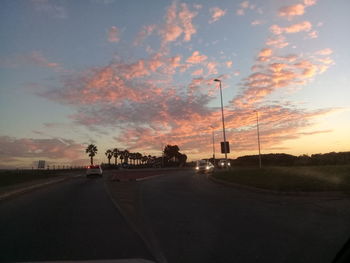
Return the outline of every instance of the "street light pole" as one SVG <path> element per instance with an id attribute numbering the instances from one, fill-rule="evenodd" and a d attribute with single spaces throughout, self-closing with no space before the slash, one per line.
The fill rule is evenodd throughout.
<path id="1" fill-rule="evenodd" d="M 257 124 L 257 131 L 258 141 L 259 157 L 259 168 L 261 168 L 262 167 L 261 162 L 261 155 L 260 146 L 260 142 L 259 127 L 259 120 L 258 111 L 254 111 L 256 112 Z"/>
<path id="2" fill-rule="evenodd" d="M 212 137 L 213 151 L 213 160 L 215 166 L 215 148 L 214 133 L 214 128 L 212 128 Z"/>
<path id="3" fill-rule="evenodd" d="M 214 79 L 214 81 L 219 82 L 220 89 L 221 105 L 222 118 L 223 130 L 224 143 L 225 157 L 225 165 L 227 168 L 227 154 L 226 141 L 225 126 L 224 117 L 223 104 L 222 91 L 221 84 L 221 80 L 217 79 Z"/>

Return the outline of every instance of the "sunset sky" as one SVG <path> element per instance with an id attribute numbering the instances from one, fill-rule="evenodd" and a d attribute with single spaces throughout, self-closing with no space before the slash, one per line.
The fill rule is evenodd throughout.
<path id="1" fill-rule="evenodd" d="M 0 8 L 0 168 L 31 167 L 36 160 L 45 160 L 51 164 L 72 165 L 90 163 L 84 149 L 92 142 L 98 146 L 97 162 L 108 162 L 104 153 L 108 148 L 126 149 L 144 154 L 160 155 L 165 144 L 177 144 L 190 160 L 212 157 L 212 131 L 215 135 L 217 158 L 221 158 L 219 142 L 223 140 L 218 82 L 212 81 L 216 78 L 222 79 L 227 139 L 230 143 L 230 158 L 258 153 L 255 109 L 259 114 L 262 153 L 287 153 L 297 155 L 350 150 L 350 15 L 350 0 L 325 0 L 177 1 L 153 0 L 148 1 L 88 0 L 84 1 L 16 0 L 1 0 Z"/>

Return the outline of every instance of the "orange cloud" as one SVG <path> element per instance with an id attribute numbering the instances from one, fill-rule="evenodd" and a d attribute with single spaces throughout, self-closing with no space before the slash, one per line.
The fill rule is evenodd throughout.
<path id="1" fill-rule="evenodd" d="M 299 16 L 304 14 L 305 10 L 305 8 L 303 4 L 297 4 L 295 5 L 283 7 L 280 8 L 279 11 L 278 15 L 283 17 L 287 17 L 290 18 L 294 16 Z"/>
<path id="2" fill-rule="evenodd" d="M 316 4 L 317 0 L 304 0 L 304 4 L 307 6 L 311 6 Z"/>
<path id="3" fill-rule="evenodd" d="M 277 25 L 272 25 L 270 28 L 270 30 L 273 34 L 278 35 L 283 34 L 281 33 L 286 33 L 291 34 L 289 33 L 294 33 L 303 32 L 301 31 L 307 32 L 311 30 L 312 28 L 312 24 L 308 21 L 303 21 L 303 22 L 296 24 L 294 24 L 288 27 L 281 27 Z"/>
<path id="4" fill-rule="evenodd" d="M 286 38 L 282 35 L 278 35 L 277 37 L 272 38 L 268 38 L 268 39 L 265 43 L 266 45 L 271 46 L 278 48 L 283 48 L 289 45 L 289 44 L 290 43 L 286 42 Z"/>
<path id="5" fill-rule="evenodd" d="M 323 49 L 315 52 L 316 55 L 329 55 L 333 53 L 333 50 L 329 48 L 325 48 L 327 49 Z"/>
<path id="6" fill-rule="evenodd" d="M 231 68 L 233 64 L 233 62 L 232 61 L 228 61 L 225 63 L 227 68 Z"/>
<path id="7" fill-rule="evenodd" d="M 198 76 L 203 75 L 203 69 L 197 69 L 199 70 L 195 70 L 194 73 L 193 71 L 191 75 L 194 76 Z"/>
<path id="8" fill-rule="evenodd" d="M 178 8 L 176 2 L 173 2 L 171 6 L 168 8 L 166 16 L 166 24 L 159 32 L 162 38 L 162 44 L 163 46 L 167 43 L 176 41 L 183 34 L 183 41 L 187 42 L 191 40 L 192 35 L 196 33 L 196 29 L 192 22 L 193 18 L 197 15 L 197 12 L 191 12 L 188 7 L 187 4 L 183 3 L 180 6 L 180 10 L 178 13 Z"/>
<path id="9" fill-rule="evenodd" d="M 200 55 L 199 51 L 194 51 L 190 57 L 186 60 L 186 62 L 194 64 L 196 64 L 204 62 L 206 59 L 207 61 L 207 56 L 204 55 Z"/>
<path id="10" fill-rule="evenodd" d="M 217 63 L 215 62 L 209 62 L 207 63 L 208 75 L 216 74 L 218 73 L 217 68 Z"/>
<path id="11" fill-rule="evenodd" d="M 313 31 L 309 33 L 308 32 L 308 36 L 312 39 L 319 37 L 318 36 L 318 32 L 314 30 L 315 31 Z"/>
<path id="12" fill-rule="evenodd" d="M 209 22 L 209 23 L 213 23 L 217 21 L 226 14 L 227 10 L 224 10 L 217 7 L 214 7 L 210 9 L 211 17 L 210 21 Z"/>
<path id="13" fill-rule="evenodd" d="M 268 57 L 272 55 L 272 49 L 268 48 L 265 48 L 260 51 L 258 56 L 261 57 Z"/>

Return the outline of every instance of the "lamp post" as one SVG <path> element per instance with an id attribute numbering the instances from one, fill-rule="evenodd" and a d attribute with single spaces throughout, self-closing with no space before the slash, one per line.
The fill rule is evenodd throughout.
<path id="1" fill-rule="evenodd" d="M 262 166 L 261 161 L 261 155 L 260 146 L 260 142 L 259 127 L 259 120 L 258 111 L 255 111 L 256 113 L 257 129 L 258 144 L 259 154 L 259 168 L 263 167 Z"/>
<path id="2" fill-rule="evenodd" d="M 212 130 L 212 139 L 213 153 L 213 160 L 215 166 L 215 145 L 214 132 L 214 128 L 215 127 L 211 126 Z"/>
<path id="3" fill-rule="evenodd" d="M 214 79 L 214 81 L 219 82 L 220 89 L 221 105 L 222 118 L 223 130 L 224 143 L 225 157 L 225 165 L 227 168 L 227 154 L 226 141 L 225 126 L 224 119 L 223 102 L 222 95 L 221 80 L 217 79 Z"/>

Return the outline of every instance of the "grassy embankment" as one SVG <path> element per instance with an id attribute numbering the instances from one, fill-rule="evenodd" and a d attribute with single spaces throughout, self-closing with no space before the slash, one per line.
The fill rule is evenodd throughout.
<path id="1" fill-rule="evenodd" d="M 218 171 L 213 174 L 215 178 L 238 184 L 250 186 L 264 189 L 282 191 L 343 191 L 350 192 L 350 165 L 342 165 L 340 166 L 310 166 L 288 167 L 264 167 L 260 169 L 258 168 L 243 168 L 235 167 L 228 171 Z"/>
<path id="2" fill-rule="evenodd" d="M 77 170 L 4 170 L 0 171 L 0 188 L 23 183 L 32 182 L 36 180 L 48 179 L 57 177 L 58 176 L 66 175 L 74 173 L 74 171 L 79 171 Z"/>

